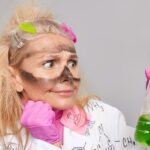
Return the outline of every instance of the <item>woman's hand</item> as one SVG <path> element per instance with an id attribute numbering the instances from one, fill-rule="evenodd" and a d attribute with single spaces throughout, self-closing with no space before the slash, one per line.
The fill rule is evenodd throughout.
<path id="1" fill-rule="evenodd" d="M 48 142 L 53 144 L 62 141 L 62 128 L 63 128 L 59 121 L 55 119 L 55 113 L 52 109 L 52 107 L 48 104 L 41 101 L 35 101 L 29 100 L 26 104 L 24 108 L 23 113 L 21 117 L 21 123 L 24 127 L 28 129 L 32 136 L 38 139 L 40 139 Z"/>

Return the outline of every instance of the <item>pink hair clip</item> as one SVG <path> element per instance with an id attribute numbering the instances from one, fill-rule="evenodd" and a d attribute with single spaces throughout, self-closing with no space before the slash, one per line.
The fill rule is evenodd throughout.
<path id="1" fill-rule="evenodd" d="M 61 23 L 60 26 L 65 33 L 67 33 L 67 34 L 71 40 L 75 43 L 77 42 L 77 38 L 75 34 L 72 30 L 71 27 L 67 26 L 65 23 Z"/>

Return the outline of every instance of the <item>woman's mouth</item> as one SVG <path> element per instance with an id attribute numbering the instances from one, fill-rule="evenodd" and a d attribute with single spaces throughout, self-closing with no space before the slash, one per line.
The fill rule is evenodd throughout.
<path id="1" fill-rule="evenodd" d="M 73 95 L 74 95 L 76 90 L 65 89 L 67 90 L 62 90 L 52 91 L 55 93 L 61 96 L 65 97 L 69 97 Z"/>

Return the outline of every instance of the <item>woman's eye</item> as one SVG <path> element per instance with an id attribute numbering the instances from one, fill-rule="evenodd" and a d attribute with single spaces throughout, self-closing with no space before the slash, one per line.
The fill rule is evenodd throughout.
<path id="1" fill-rule="evenodd" d="M 76 67 L 78 62 L 76 61 L 78 60 L 70 60 L 68 63 L 68 67 Z"/>
<path id="2" fill-rule="evenodd" d="M 43 65 L 44 67 L 48 69 L 53 67 L 54 63 L 54 60 L 50 60 L 46 61 Z"/>

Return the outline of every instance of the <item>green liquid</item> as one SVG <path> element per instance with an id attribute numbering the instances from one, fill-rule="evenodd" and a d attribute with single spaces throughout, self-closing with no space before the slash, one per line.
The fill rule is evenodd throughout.
<path id="1" fill-rule="evenodd" d="M 140 144 L 144 145 L 146 147 L 150 147 L 150 114 L 145 114 L 141 116 L 140 116 L 136 127 L 135 136 L 135 140 Z"/>

